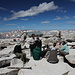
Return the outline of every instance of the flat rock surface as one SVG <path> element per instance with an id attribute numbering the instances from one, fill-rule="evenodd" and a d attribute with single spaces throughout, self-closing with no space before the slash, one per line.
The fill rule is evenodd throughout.
<path id="1" fill-rule="evenodd" d="M 11 45 L 6 48 L 0 51 L 0 56 L 8 54 L 14 50 L 15 45 Z"/>
<path id="2" fill-rule="evenodd" d="M 1 68 L 0 71 L 0 75 L 15 75 L 17 71 L 18 74 L 18 70 L 16 69 L 8 69 L 7 67 L 5 68 Z"/>
<path id="3" fill-rule="evenodd" d="M 66 55 L 66 59 L 72 64 L 75 64 L 75 55 Z"/>
<path id="4" fill-rule="evenodd" d="M 75 49 L 69 49 L 69 55 L 75 55 Z"/>
<path id="5" fill-rule="evenodd" d="M 72 69 L 69 65 L 63 62 L 60 62 L 56 64 L 52 64 L 47 62 L 45 58 L 42 59 L 38 61 L 32 59 L 34 58 L 30 57 L 30 61 L 27 63 L 25 67 L 32 67 L 32 70 L 28 69 L 21 69 L 18 73 L 18 75 L 62 75 L 62 74 L 67 72 L 71 69 Z"/>
<path id="6" fill-rule="evenodd" d="M 75 68 L 71 70 L 70 71 L 68 74 L 69 75 L 75 75 Z"/>

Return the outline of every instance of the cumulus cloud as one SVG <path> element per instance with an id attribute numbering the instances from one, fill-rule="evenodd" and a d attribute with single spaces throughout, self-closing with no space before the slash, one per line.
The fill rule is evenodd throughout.
<path id="1" fill-rule="evenodd" d="M 58 16 L 57 15 L 55 19 L 52 20 L 58 20 L 65 19 L 69 19 L 69 17 L 67 16 L 65 16 L 62 18 Z"/>
<path id="2" fill-rule="evenodd" d="M 0 6 L 0 10 L 2 10 L 6 11 L 8 9 L 1 7 Z"/>
<path id="3" fill-rule="evenodd" d="M 6 21 L 19 18 L 20 17 L 33 16 L 38 14 L 41 13 L 46 12 L 44 11 L 56 10 L 58 8 L 57 4 L 56 6 L 52 0 L 51 2 L 47 3 L 45 2 L 41 4 L 38 5 L 40 6 L 34 6 L 27 10 L 26 11 L 22 10 L 18 12 L 10 11 L 13 13 L 11 17 L 10 18 L 6 18 L 5 16 L 4 20 Z"/>
<path id="4" fill-rule="evenodd" d="M 42 21 L 44 22 L 40 22 L 43 23 L 51 23 L 48 21 Z"/>
<path id="5" fill-rule="evenodd" d="M 18 25 L 16 24 L 4 24 L 7 25 Z"/>

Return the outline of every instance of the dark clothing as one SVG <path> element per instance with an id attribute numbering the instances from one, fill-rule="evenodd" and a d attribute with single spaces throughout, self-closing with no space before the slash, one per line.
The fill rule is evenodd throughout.
<path id="1" fill-rule="evenodd" d="M 51 50 L 50 49 L 50 48 L 45 49 L 47 50 L 44 49 L 41 53 L 41 56 L 42 58 L 45 57 L 46 53 Z M 48 47 L 48 45 L 46 46 Z"/>
<path id="2" fill-rule="evenodd" d="M 24 53 L 16 53 L 14 54 L 18 57 L 16 58 L 21 58 L 21 59 L 25 64 L 26 62 L 26 54 Z"/>
<path id="3" fill-rule="evenodd" d="M 26 54 L 24 53 L 22 53 L 21 45 L 16 45 L 14 49 L 14 54 L 18 57 L 16 58 L 21 58 L 21 59 L 25 64 L 26 62 Z"/>
<path id="4" fill-rule="evenodd" d="M 61 39 L 61 32 L 59 30 L 58 38 Z"/>
<path id="5" fill-rule="evenodd" d="M 30 43 L 30 47 L 31 57 L 33 54 L 33 50 L 35 47 L 34 43 L 32 46 Z"/>
<path id="6" fill-rule="evenodd" d="M 51 50 L 50 52 L 49 50 L 49 55 L 47 59 L 48 62 L 53 63 L 58 63 L 57 55 L 57 51 L 55 50 Z"/>
<path id="7" fill-rule="evenodd" d="M 16 45 L 14 49 L 14 53 L 22 53 L 21 45 Z"/>
<path id="8" fill-rule="evenodd" d="M 64 56 L 69 54 L 69 53 L 62 50 L 60 50 L 59 53 L 59 55 Z"/>
<path id="9" fill-rule="evenodd" d="M 39 47 L 41 50 L 42 45 L 42 41 L 40 40 L 36 40 L 35 42 L 35 46 Z"/>
<path id="10" fill-rule="evenodd" d="M 25 41 L 27 37 L 25 35 L 24 37 L 24 41 Z"/>
<path id="11" fill-rule="evenodd" d="M 41 57 L 44 58 L 45 54 L 46 56 L 47 50 L 44 50 L 41 52 Z"/>

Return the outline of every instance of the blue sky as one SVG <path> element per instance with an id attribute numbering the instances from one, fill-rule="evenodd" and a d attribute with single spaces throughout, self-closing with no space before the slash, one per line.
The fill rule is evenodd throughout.
<path id="1" fill-rule="evenodd" d="M 0 0 L 0 31 L 4 31 L 19 30 L 29 29 L 38 30 L 66 30 L 75 29 L 75 0 Z"/>

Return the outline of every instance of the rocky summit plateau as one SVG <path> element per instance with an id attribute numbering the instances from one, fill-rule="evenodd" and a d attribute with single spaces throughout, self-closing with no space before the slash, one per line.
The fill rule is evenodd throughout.
<path id="1" fill-rule="evenodd" d="M 64 62 L 64 58 L 61 56 L 57 55 L 57 57 L 59 61 L 58 63 L 54 64 L 47 62 L 47 58 L 42 58 L 39 60 L 34 60 L 33 57 L 30 56 L 30 52 L 29 45 L 27 42 L 30 37 L 28 34 L 27 37 L 25 44 L 23 46 L 22 42 L 20 43 L 22 44 L 23 52 L 26 53 L 26 57 L 30 59 L 29 62 L 25 63 L 27 64 L 22 64 L 24 63 L 20 60 L 22 59 L 15 58 L 16 56 L 13 52 L 14 48 L 18 41 L 19 38 L 22 41 L 23 37 L 23 34 L 28 32 L 32 32 L 33 34 L 34 30 L 32 31 L 27 30 L 25 31 L 13 31 L 8 33 L 1 33 L 0 42 L 0 75 L 75 75 L 75 34 L 74 36 L 75 32 L 74 30 L 68 30 L 70 31 L 64 30 L 65 31 L 61 30 L 61 33 L 62 37 L 61 35 L 62 40 L 68 41 L 67 42 L 67 44 L 69 48 L 69 55 L 66 55 L 66 58 L 68 62 Z M 36 31 L 37 36 L 38 35 L 40 35 L 39 38 L 41 39 L 42 43 L 42 47 L 45 47 L 47 45 L 52 46 L 53 42 L 57 40 L 58 40 L 58 35 L 59 31 L 57 30 L 53 30 L 51 31 L 40 31 L 41 33 L 38 34 Z M 43 35 L 41 37 L 41 34 L 42 32 Z M 6 34 L 6 36 L 4 35 Z M 42 49 L 43 51 L 43 48 Z"/>

